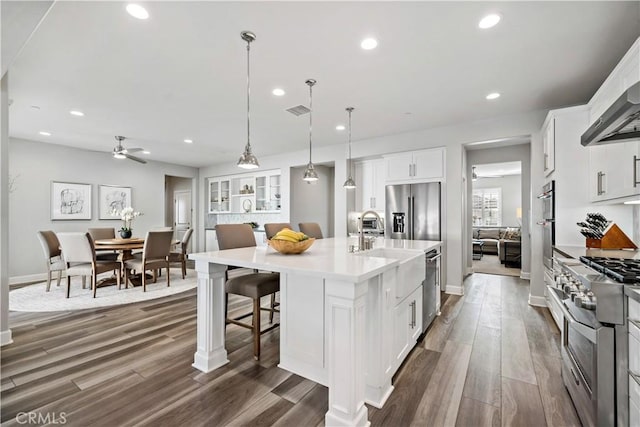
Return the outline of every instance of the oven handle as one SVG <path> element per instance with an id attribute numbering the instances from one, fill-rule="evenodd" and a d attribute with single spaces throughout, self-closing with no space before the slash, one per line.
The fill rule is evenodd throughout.
<path id="1" fill-rule="evenodd" d="M 556 289 L 551 287 L 552 286 L 547 286 L 550 296 L 560 308 L 563 314 L 564 319 L 578 332 L 590 341 L 595 344 L 597 341 L 596 331 L 595 330 L 584 325 L 576 320 L 567 309 L 556 293 Z"/>

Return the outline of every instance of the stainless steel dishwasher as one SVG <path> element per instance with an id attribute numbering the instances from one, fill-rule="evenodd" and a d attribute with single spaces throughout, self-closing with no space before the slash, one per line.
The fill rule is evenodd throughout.
<path id="1" fill-rule="evenodd" d="M 425 260 L 426 260 L 425 277 L 423 284 L 423 312 L 422 329 L 423 335 L 434 319 L 436 315 L 436 304 L 437 292 L 439 291 L 440 275 L 440 261 L 441 253 L 437 250 L 433 250 L 426 253 Z"/>

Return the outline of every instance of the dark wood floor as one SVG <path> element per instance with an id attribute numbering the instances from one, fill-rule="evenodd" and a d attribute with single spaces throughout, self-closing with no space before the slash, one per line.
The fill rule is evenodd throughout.
<path id="1" fill-rule="evenodd" d="M 278 368 L 278 331 L 268 333 L 262 337 L 263 355 L 259 362 L 253 362 L 250 332 L 235 326 L 227 327 L 227 343 L 231 363 L 206 375 L 191 367 L 195 345 L 195 290 L 162 299 L 118 307 L 62 313 L 10 313 L 14 343 L 1 349 L 1 419 L 3 425 L 19 425 L 16 415 L 31 411 L 53 424 L 64 416 L 67 426 L 151 425 L 156 426 L 264 426 L 321 426 L 327 407 L 327 388 Z M 369 417 L 373 426 L 569 426 L 580 425 L 560 376 L 559 333 L 546 309 L 530 307 L 527 303 L 528 282 L 512 277 L 475 274 L 465 280 L 466 295 L 446 297 L 441 315 L 411 354 L 395 378 L 395 390 L 383 409 L 369 408 Z"/>

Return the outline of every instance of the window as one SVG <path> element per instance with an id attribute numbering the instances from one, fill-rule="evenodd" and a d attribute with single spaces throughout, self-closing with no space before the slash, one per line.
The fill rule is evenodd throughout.
<path id="1" fill-rule="evenodd" d="M 473 189 L 472 206 L 472 214 L 473 226 L 501 226 L 502 208 L 501 188 L 487 188 L 483 189 Z"/>

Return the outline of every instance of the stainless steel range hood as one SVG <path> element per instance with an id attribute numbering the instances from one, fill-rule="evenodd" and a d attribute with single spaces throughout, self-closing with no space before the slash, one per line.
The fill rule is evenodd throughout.
<path id="1" fill-rule="evenodd" d="M 640 139 L 640 81 L 629 88 L 596 120 L 581 137 L 581 144 L 584 146 L 589 146 L 620 142 L 622 142 L 633 139 Z"/>

